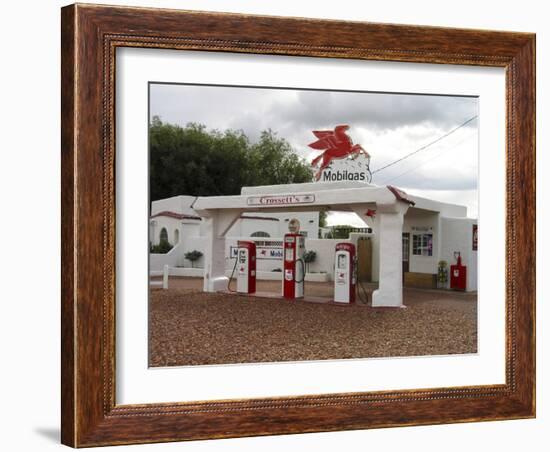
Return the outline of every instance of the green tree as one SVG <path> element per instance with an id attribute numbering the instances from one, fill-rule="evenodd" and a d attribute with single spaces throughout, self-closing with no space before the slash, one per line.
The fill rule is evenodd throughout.
<path id="1" fill-rule="evenodd" d="M 250 162 L 252 171 L 250 174 L 251 178 L 247 181 L 250 185 L 268 185 L 310 182 L 312 181 L 312 172 L 308 164 L 299 158 L 289 143 L 285 140 L 277 137 L 273 130 L 262 131 L 259 142 L 251 146 L 250 153 Z"/>
<path id="2" fill-rule="evenodd" d="M 327 217 L 328 215 L 326 210 L 323 210 L 319 212 L 319 227 L 326 227 L 327 225 Z"/>
<path id="3" fill-rule="evenodd" d="M 307 162 L 298 157 L 288 142 L 269 130 L 262 132 L 258 143 L 251 143 L 246 135 L 241 130 L 208 131 L 204 125 L 190 123 L 185 127 L 162 122 L 157 115 L 151 121 L 149 134 L 150 144 L 150 200 L 155 200 L 183 194 L 203 196 L 239 194 L 242 186 L 310 182 L 312 178 L 312 173 Z"/>
<path id="4" fill-rule="evenodd" d="M 191 262 L 193 269 L 194 267 L 194 263 L 199 259 L 203 256 L 203 253 L 197 250 L 195 250 L 185 253 L 184 257 Z"/>
<path id="5" fill-rule="evenodd" d="M 331 227 L 331 229 L 327 234 L 325 238 L 332 239 L 348 239 L 349 237 L 350 232 L 354 230 L 355 229 L 353 226 L 349 225 L 336 225 Z"/>

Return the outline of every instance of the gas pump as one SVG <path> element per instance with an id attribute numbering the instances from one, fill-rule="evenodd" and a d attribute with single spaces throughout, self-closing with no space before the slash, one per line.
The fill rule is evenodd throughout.
<path id="1" fill-rule="evenodd" d="M 247 241 L 238 241 L 237 248 L 237 257 L 234 270 L 237 269 L 237 292 L 242 293 L 256 293 L 256 246 L 255 242 Z"/>
<path id="2" fill-rule="evenodd" d="M 350 243 L 338 243 L 335 248 L 334 286 L 334 302 L 351 304 L 355 302 L 357 275 L 357 267 L 355 246 Z"/>
<path id="3" fill-rule="evenodd" d="M 466 291 L 466 284 L 467 268 L 462 263 L 460 252 L 455 252 L 454 256 L 456 260 L 456 264 L 450 266 L 451 277 L 450 278 L 450 288 L 453 289 Z"/>
<path id="4" fill-rule="evenodd" d="M 305 264 L 303 258 L 305 250 L 305 237 L 298 233 L 287 233 L 284 237 L 284 257 L 283 280 L 283 298 L 289 299 L 303 298 L 304 294 Z"/>

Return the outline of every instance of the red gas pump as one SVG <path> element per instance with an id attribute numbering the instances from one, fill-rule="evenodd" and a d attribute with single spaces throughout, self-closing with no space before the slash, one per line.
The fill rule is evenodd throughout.
<path id="1" fill-rule="evenodd" d="M 256 246 L 255 242 L 249 241 L 238 241 L 237 248 L 237 258 L 236 262 L 237 276 L 237 292 L 242 293 L 256 293 Z"/>
<path id="2" fill-rule="evenodd" d="M 455 253 L 455 255 L 457 262 L 455 265 L 450 266 L 451 273 L 450 284 L 451 289 L 466 291 L 466 280 L 467 270 L 466 266 L 462 266 L 460 253 Z"/>
<path id="3" fill-rule="evenodd" d="M 305 264 L 303 258 L 305 247 L 305 237 L 298 233 L 287 233 L 284 237 L 284 256 L 283 279 L 283 298 L 290 299 L 302 298 L 304 294 Z"/>
<path id="4" fill-rule="evenodd" d="M 351 304 L 355 302 L 357 274 L 356 255 L 355 245 L 347 243 L 338 243 L 335 248 L 334 286 L 334 301 L 338 303 L 344 303 Z"/>

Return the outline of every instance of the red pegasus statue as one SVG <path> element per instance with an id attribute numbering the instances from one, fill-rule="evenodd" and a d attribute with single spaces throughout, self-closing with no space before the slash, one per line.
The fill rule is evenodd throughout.
<path id="1" fill-rule="evenodd" d="M 333 160 L 342 159 L 350 156 L 354 159 L 362 154 L 369 158 L 369 154 L 358 144 L 354 145 L 352 139 L 345 133 L 349 129 L 349 125 L 337 125 L 333 131 L 315 131 L 311 132 L 319 139 L 307 146 L 317 150 L 322 150 L 324 151 L 311 162 L 314 167 L 322 160 L 320 167 L 315 176 L 318 181 L 323 171 L 323 170 L 329 166 Z"/>

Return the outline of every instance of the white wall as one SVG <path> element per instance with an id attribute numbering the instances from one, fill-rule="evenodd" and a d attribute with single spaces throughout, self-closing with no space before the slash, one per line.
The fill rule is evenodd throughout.
<path id="1" fill-rule="evenodd" d="M 441 215 L 451 217 L 467 217 L 467 206 L 445 203 L 435 201 L 431 199 L 421 197 L 407 194 L 409 195 L 407 196 L 415 202 L 415 209 L 419 209 L 428 210 L 435 212 L 439 212 Z"/>
<path id="2" fill-rule="evenodd" d="M 403 232 L 410 233 L 409 271 L 414 272 L 435 274 L 437 270 L 439 247 L 439 214 L 431 212 L 418 210 L 410 208 L 405 215 L 403 227 Z M 432 246 L 432 256 L 413 255 L 413 236 L 416 234 L 432 234 L 433 245 Z"/>
<path id="3" fill-rule="evenodd" d="M 454 251 L 461 252 L 462 262 L 467 268 L 467 291 L 477 290 L 477 251 L 472 251 L 472 236 L 473 230 L 472 225 L 477 224 L 477 220 L 468 218 L 448 218 L 432 212 L 414 209 L 410 209 L 405 216 L 403 231 L 410 233 L 410 251 L 409 272 L 415 272 L 436 274 L 439 260 L 446 260 L 449 267 L 456 262 L 454 258 Z M 432 256 L 413 255 L 413 234 L 432 234 L 433 243 Z"/>
<path id="4" fill-rule="evenodd" d="M 181 244 L 178 244 L 167 253 L 163 254 L 157 253 L 149 253 L 149 268 L 150 272 L 162 271 L 164 265 L 168 265 L 171 267 L 175 267 L 180 266 L 182 262 L 181 255 L 182 247 L 181 249 Z"/>
<path id="5" fill-rule="evenodd" d="M 272 237 L 282 237 L 288 230 L 288 224 L 291 219 L 295 218 L 299 220 L 302 232 L 311 238 L 317 238 L 319 226 L 319 212 L 248 212 L 243 214 L 244 218 L 238 220 L 230 229 L 227 234 L 228 237 L 247 237 L 256 232 L 260 231 L 268 233 Z M 196 198 L 192 196 L 181 195 L 151 202 L 151 216 L 165 211 L 194 216 L 199 215 L 190 207 Z M 194 220 L 180 220 L 165 216 L 157 216 L 150 219 L 150 239 L 153 244 L 158 244 L 161 227 L 167 227 L 170 243 L 175 245 L 174 230 L 178 227 L 181 237 L 182 222 L 194 223 Z M 201 227 L 201 233 L 205 232 Z M 156 223 L 153 227 L 152 222 Z"/>
<path id="6" fill-rule="evenodd" d="M 472 245 L 473 225 L 477 224 L 477 220 L 466 218 L 449 218 L 441 217 L 441 238 L 442 236 L 440 259 L 447 261 L 449 267 L 456 263 L 454 256 L 455 251 L 460 252 L 462 260 L 462 264 L 467 267 L 467 291 L 477 290 L 477 251 L 472 250 Z"/>
<path id="7" fill-rule="evenodd" d="M 262 217 L 267 218 L 263 220 L 247 218 L 243 218 L 238 220 L 227 233 L 227 237 L 248 237 L 252 234 L 259 231 L 267 233 L 272 238 L 280 237 L 280 220 L 270 220 L 277 217 L 264 214 L 248 213 L 244 216 L 253 217 Z"/>
<path id="8" fill-rule="evenodd" d="M 150 242 L 154 245 L 158 244 L 160 240 L 160 235 L 162 228 L 166 228 L 168 236 L 168 240 L 170 244 L 175 245 L 176 243 L 176 230 L 180 231 L 179 232 L 180 242 L 185 229 L 182 225 L 182 220 L 177 219 L 170 217 L 163 216 L 159 216 L 149 220 L 149 238 Z"/>
<path id="9" fill-rule="evenodd" d="M 226 237 L 249 237 L 254 233 L 259 231 L 266 232 L 272 238 L 282 237 L 288 230 L 289 220 L 295 218 L 300 221 L 301 231 L 306 233 L 308 238 L 318 238 L 319 222 L 319 212 L 305 212 L 277 213 L 253 212 L 244 214 L 245 218 L 238 219 L 227 233 Z M 155 245 L 159 243 L 161 228 L 166 227 L 168 234 L 168 241 L 175 246 L 175 231 L 179 229 L 179 237 L 192 236 L 204 235 L 204 221 L 188 219 L 179 219 L 162 215 L 149 219 L 149 235 L 151 243 Z M 154 210 L 159 211 L 168 210 L 177 213 L 182 213 L 175 204 L 181 204 L 181 196 L 153 202 Z M 169 201 L 168 205 L 159 207 L 158 203 L 165 201 Z M 198 215 L 192 209 L 187 215 Z"/>
<path id="10" fill-rule="evenodd" d="M 227 233 L 227 237 L 248 237 L 255 232 L 260 231 L 267 232 L 272 238 L 277 237 L 281 237 L 288 232 L 288 224 L 291 219 L 295 218 L 299 220 L 300 224 L 300 230 L 306 233 L 308 238 L 318 238 L 319 216 L 318 212 L 246 212 L 242 215 L 246 218 L 239 219 Z M 267 219 L 252 219 L 249 217 L 262 217 Z"/>
<path id="11" fill-rule="evenodd" d="M 337 243 L 348 242 L 350 240 L 338 239 L 306 239 L 306 251 L 316 251 L 316 260 L 310 264 L 309 267 L 310 272 L 325 272 L 329 274 L 332 281 L 334 271 L 335 247 Z"/>
<path id="12" fill-rule="evenodd" d="M 196 198 L 195 196 L 181 195 L 154 201 L 151 204 L 151 215 L 154 215 L 160 212 L 169 211 L 181 214 L 192 215 L 197 215 L 191 207 L 192 204 Z"/>

